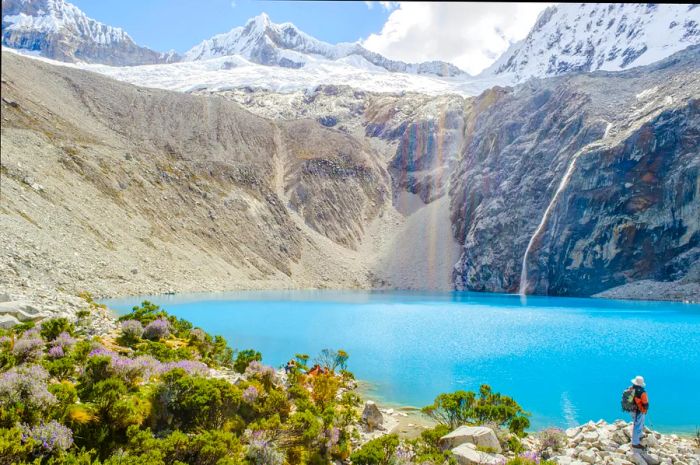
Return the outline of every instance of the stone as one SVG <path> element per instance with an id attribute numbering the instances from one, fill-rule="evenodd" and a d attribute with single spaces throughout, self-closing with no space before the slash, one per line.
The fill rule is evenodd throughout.
<path id="1" fill-rule="evenodd" d="M 3 329 L 7 329 L 11 328 L 20 323 L 14 316 L 5 314 L 0 314 L 0 328 Z"/>
<path id="2" fill-rule="evenodd" d="M 482 426 L 467 426 L 463 425 L 446 435 L 440 438 L 439 445 L 442 450 L 452 449 L 463 444 L 468 443 L 476 446 L 493 449 L 497 454 L 502 451 L 500 444 L 493 430 L 490 428 Z"/>
<path id="3" fill-rule="evenodd" d="M 646 452 L 643 452 L 639 453 L 646 462 L 649 465 L 660 465 L 661 461 L 658 455 Z"/>
<path id="4" fill-rule="evenodd" d="M 649 465 L 639 452 L 630 452 L 627 456 L 627 457 L 633 464 L 638 465 Z"/>
<path id="5" fill-rule="evenodd" d="M 648 448 L 652 447 L 656 447 L 658 445 L 658 441 L 656 437 L 652 434 L 647 433 L 642 439 L 641 442 L 642 445 Z"/>
<path id="6" fill-rule="evenodd" d="M 362 421 L 366 424 L 368 429 L 371 431 L 382 427 L 384 421 L 383 416 L 376 404 L 372 401 L 366 401 L 364 407 L 362 414 Z"/>
<path id="7" fill-rule="evenodd" d="M 456 460 L 459 465 L 501 465 L 506 461 L 504 456 L 497 454 L 493 454 L 477 451 L 472 443 L 464 443 L 452 449 L 451 451 Z"/>
<path id="8" fill-rule="evenodd" d="M 595 464 L 597 459 L 596 453 L 592 450 L 584 450 L 583 452 L 578 455 L 578 459 L 585 462 L 592 464 Z"/>
<path id="9" fill-rule="evenodd" d="M 574 460 L 570 457 L 565 455 L 560 455 L 562 456 L 556 456 L 551 459 L 555 462 L 559 465 L 570 465 L 573 461 Z"/>

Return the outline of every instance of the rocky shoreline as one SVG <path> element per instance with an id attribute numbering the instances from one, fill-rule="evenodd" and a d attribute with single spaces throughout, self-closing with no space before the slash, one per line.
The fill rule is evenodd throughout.
<path id="1" fill-rule="evenodd" d="M 536 464 L 546 460 L 561 465 L 700 465 L 700 437 L 692 437 L 673 434 L 663 434 L 646 428 L 642 442 L 645 449 L 637 451 L 631 447 L 632 423 L 621 420 L 610 423 L 600 420 L 564 430 L 550 429 L 529 433 L 522 441 L 523 451 L 506 451 L 502 439 L 503 433 L 486 426 L 461 426 L 441 438 L 439 442 L 441 449 L 450 451 L 459 465 L 504 465 L 508 460 L 524 456 Z M 396 410 L 379 408 L 373 401 L 366 401 L 362 419 L 368 430 L 362 435 L 363 443 L 382 435 L 395 433 L 404 438 L 411 438 L 401 429 Z"/>

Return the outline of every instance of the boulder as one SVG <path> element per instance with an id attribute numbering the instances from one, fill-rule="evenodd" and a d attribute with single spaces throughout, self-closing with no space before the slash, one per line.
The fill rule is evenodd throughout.
<path id="1" fill-rule="evenodd" d="M 645 451 L 641 451 L 643 452 L 639 452 L 639 454 L 645 461 L 648 465 L 660 465 L 661 461 L 658 455 L 649 453 Z"/>
<path id="2" fill-rule="evenodd" d="M 382 427 L 383 423 L 383 416 L 376 404 L 372 401 L 366 401 L 364 407 L 362 414 L 362 421 L 366 424 L 367 428 L 371 431 Z"/>
<path id="3" fill-rule="evenodd" d="M 596 453 L 592 450 L 585 450 L 578 455 L 578 459 L 584 462 L 590 463 L 591 464 L 595 464 L 598 459 Z"/>
<path id="4" fill-rule="evenodd" d="M 20 323 L 14 316 L 5 314 L 0 314 L 0 329 L 7 329 L 11 328 Z"/>
<path id="5" fill-rule="evenodd" d="M 467 443 L 486 448 L 490 448 L 499 454 L 502 450 L 494 431 L 490 428 L 482 426 L 461 426 L 450 433 L 440 438 L 439 445 L 442 450 L 452 449 L 463 444 Z"/>
<path id="6" fill-rule="evenodd" d="M 632 462 L 633 464 L 638 465 L 649 465 L 641 454 L 637 452 L 630 452 L 627 456 L 628 460 Z"/>
<path id="7" fill-rule="evenodd" d="M 464 443 L 452 449 L 451 452 L 459 465 L 502 465 L 505 461 L 505 457 L 498 454 L 493 454 L 477 451 L 474 444 L 468 443 Z"/>

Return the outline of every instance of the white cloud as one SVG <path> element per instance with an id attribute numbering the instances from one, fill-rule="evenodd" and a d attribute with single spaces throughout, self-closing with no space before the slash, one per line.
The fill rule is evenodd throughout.
<path id="1" fill-rule="evenodd" d="M 415 62 L 439 59 L 453 63 L 469 73 L 476 74 L 496 60 L 512 43 L 525 37 L 533 25 L 539 13 L 550 4 L 546 3 L 461 3 L 399 2 L 398 7 L 391 12 L 380 33 L 371 35 L 362 42 L 365 47 L 393 59 Z"/>

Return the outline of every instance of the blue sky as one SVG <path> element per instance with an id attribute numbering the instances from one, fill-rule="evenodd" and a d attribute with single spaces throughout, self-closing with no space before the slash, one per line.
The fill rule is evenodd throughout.
<path id="1" fill-rule="evenodd" d="M 333 43 L 363 39 L 371 34 L 380 32 L 390 13 L 387 9 L 376 3 L 370 9 L 365 2 L 306 2 L 226 0 L 69 0 L 91 17 L 107 24 L 120 27 L 130 34 L 136 43 L 160 51 L 173 49 L 183 52 L 205 39 L 244 24 L 247 19 L 265 11 L 275 23 L 290 21 L 306 32 L 319 39 Z"/>

